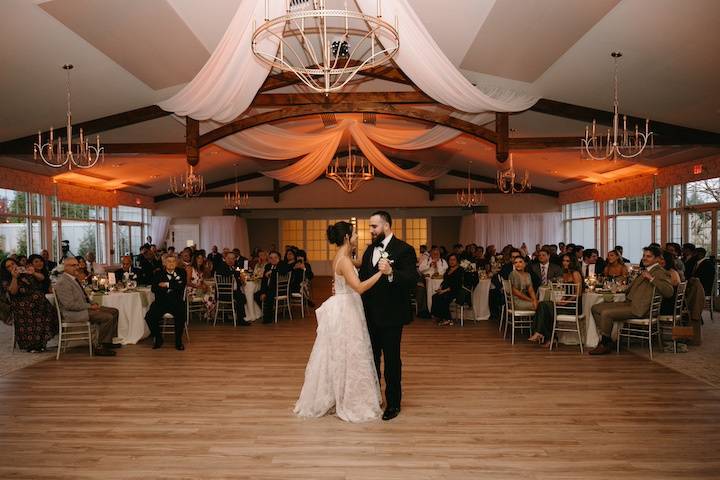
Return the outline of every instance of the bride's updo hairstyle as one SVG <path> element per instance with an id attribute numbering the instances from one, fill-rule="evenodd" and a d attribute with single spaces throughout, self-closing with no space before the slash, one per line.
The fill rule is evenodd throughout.
<path id="1" fill-rule="evenodd" d="M 344 221 L 340 221 L 333 225 L 330 225 L 327 229 L 327 238 L 330 243 L 339 246 L 343 246 L 346 236 L 352 236 L 353 228 L 352 224 Z"/>

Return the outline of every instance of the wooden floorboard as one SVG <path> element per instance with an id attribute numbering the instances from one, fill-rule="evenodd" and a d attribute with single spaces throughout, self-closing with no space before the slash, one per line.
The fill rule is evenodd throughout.
<path id="1" fill-rule="evenodd" d="M 403 413 L 394 421 L 352 425 L 331 417 L 314 420 L 297 419 L 290 413 L 302 383 L 304 369 L 315 335 L 314 318 L 247 327 L 193 325 L 186 352 L 176 352 L 170 345 L 155 351 L 147 344 L 124 347 L 116 358 L 89 358 L 80 349 L 0 378 L 0 478 L 115 479 L 214 478 L 307 479 L 607 479 L 720 478 L 720 390 L 630 353 L 593 358 L 567 346 L 550 354 L 531 344 L 511 345 L 501 339 L 492 323 L 440 329 L 427 320 L 418 320 L 407 328 L 403 339 L 404 377 Z"/>

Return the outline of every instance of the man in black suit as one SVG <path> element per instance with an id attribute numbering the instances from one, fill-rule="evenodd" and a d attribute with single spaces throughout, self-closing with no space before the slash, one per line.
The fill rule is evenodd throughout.
<path id="1" fill-rule="evenodd" d="M 599 252 L 595 249 L 585 249 L 582 254 L 581 273 L 584 279 L 592 275 L 597 276 L 601 276 L 603 275 L 605 263 L 603 259 L 599 257 Z"/>
<path id="2" fill-rule="evenodd" d="M 690 273 L 689 278 L 695 277 L 699 280 L 703 287 L 706 297 L 714 294 L 714 287 L 716 271 L 716 261 L 714 257 L 706 257 L 707 252 L 705 248 L 700 247 L 695 249 L 695 253 L 696 263 L 692 272 Z"/>
<path id="3" fill-rule="evenodd" d="M 377 211 L 370 218 L 370 226 L 373 243 L 364 253 L 359 272 L 360 281 L 364 281 L 380 270 L 384 276 L 362 296 L 373 352 L 376 369 L 380 378 L 381 355 L 384 357 L 384 374 L 386 385 L 386 407 L 382 420 L 390 420 L 400 414 L 402 394 L 401 382 L 402 368 L 400 349 L 403 326 L 414 320 L 411 305 L 411 294 L 416 282 L 416 254 L 413 247 L 394 236 L 392 229 L 392 220 L 390 214 L 384 211 Z"/>
<path id="4" fill-rule="evenodd" d="M 270 251 L 268 255 L 268 262 L 265 266 L 260 288 L 254 295 L 255 301 L 262 307 L 263 313 L 263 323 L 267 324 L 272 323 L 273 319 L 274 300 L 276 295 L 277 278 L 278 274 L 284 275 L 290 273 L 285 264 L 280 264 L 280 253 L 276 251 Z"/>
<path id="5" fill-rule="evenodd" d="M 223 255 L 218 251 L 218 247 L 215 245 L 213 246 L 212 247 L 211 251 L 207 256 L 207 260 L 213 263 L 216 271 L 219 264 L 223 262 Z"/>
<path id="6" fill-rule="evenodd" d="M 163 266 L 153 254 L 148 244 L 142 246 L 140 255 L 138 255 L 137 260 L 141 273 L 138 280 L 140 284 L 147 285 L 151 285 L 153 280 L 158 272 L 160 272 Z"/>
<path id="7" fill-rule="evenodd" d="M 530 263 L 529 271 L 535 292 L 538 292 L 539 287 L 547 284 L 562 276 L 562 267 L 556 264 L 550 262 L 550 256 L 552 252 L 548 246 L 544 246 L 538 253 L 538 260 Z"/>
<path id="8" fill-rule="evenodd" d="M 696 248 L 694 244 L 690 243 L 685 243 L 682 247 L 682 257 L 684 265 L 684 269 L 685 277 L 688 278 L 692 277 L 693 271 L 697 262 L 697 258 L 695 252 Z"/>
<path id="9" fill-rule="evenodd" d="M 138 280 L 142 272 L 137 268 L 132 265 L 132 258 L 128 255 L 124 255 L 121 259 L 121 268 L 116 270 L 115 273 L 116 282 L 125 282 L 124 277 L 126 272 L 128 274 L 129 280 Z"/>
<path id="10" fill-rule="evenodd" d="M 216 270 L 216 275 L 229 276 L 234 278 L 233 289 L 233 303 L 236 315 L 239 320 L 238 324 L 242 326 L 248 326 L 252 324 L 245 319 L 245 306 L 247 302 L 243 288 L 245 281 L 242 277 L 241 272 L 237 270 L 235 266 L 237 261 L 235 254 L 230 252 L 224 256 L 224 261 L 218 264 Z"/>
<path id="11" fill-rule="evenodd" d="M 186 284 L 186 275 L 184 269 L 176 269 L 177 263 L 177 257 L 169 254 L 163 258 L 163 269 L 154 274 L 151 288 L 155 298 L 145 317 L 154 339 L 153 349 L 161 348 L 163 341 L 162 334 L 160 328 L 160 321 L 165 314 L 169 313 L 174 317 L 175 329 L 175 345 L 177 350 L 185 350 L 182 340 L 185 325 L 186 311 L 184 296 Z"/>

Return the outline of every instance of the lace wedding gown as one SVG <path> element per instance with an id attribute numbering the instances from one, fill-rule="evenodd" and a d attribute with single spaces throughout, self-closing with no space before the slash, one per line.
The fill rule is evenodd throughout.
<path id="1" fill-rule="evenodd" d="M 338 418 L 350 422 L 360 422 L 378 419 L 382 412 L 380 405 L 381 394 L 373 359 L 372 349 L 360 294 L 348 287 L 343 276 L 335 274 L 335 293 L 315 311 L 318 323 L 317 336 L 305 372 L 305 380 L 298 400 L 294 409 L 295 414 L 302 417 L 319 417 L 332 412 L 333 407 Z"/>

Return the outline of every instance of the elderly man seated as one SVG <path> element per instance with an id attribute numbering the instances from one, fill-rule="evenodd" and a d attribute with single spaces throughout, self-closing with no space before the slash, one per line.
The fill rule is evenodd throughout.
<path id="1" fill-rule="evenodd" d="M 99 356 L 115 356 L 116 352 L 110 349 L 121 347 L 117 344 L 113 344 L 113 339 L 117 334 L 119 312 L 116 308 L 103 307 L 91 302 L 76 276 L 79 263 L 76 258 L 70 256 L 65 258 L 63 262 L 64 272 L 59 276 L 55 285 L 55 291 L 63 319 L 78 321 L 88 321 L 96 327 L 98 331 L 95 354 Z"/>
<path id="2" fill-rule="evenodd" d="M 229 277 L 233 277 L 233 303 L 235 312 L 238 319 L 238 325 L 245 326 L 252 325 L 245 318 L 245 311 L 246 299 L 243 287 L 246 283 L 240 272 L 236 269 L 237 259 L 236 253 L 229 252 L 225 254 L 223 262 L 218 264 L 216 268 L 216 274 Z"/>
<path id="3" fill-rule="evenodd" d="M 184 270 L 177 267 L 178 259 L 174 254 L 166 254 L 163 258 L 163 269 L 155 273 L 152 282 L 152 291 L 155 296 L 155 300 L 150 306 L 145 318 L 154 339 L 153 349 L 161 348 L 163 341 L 162 333 L 160 327 L 160 321 L 165 314 L 170 314 L 174 317 L 175 331 L 175 346 L 177 350 L 184 350 L 185 348 L 182 342 L 182 337 L 184 332 L 186 316 L 185 294 L 186 280 L 186 274 Z"/>
<path id="4" fill-rule="evenodd" d="M 613 343 L 611 336 L 614 322 L 620 322 L 634 318 L 643 318 L 648 316 L 655 289 L 663 298 L 671 298 L 674 294 L 674 289 L 671 283 L 668 271 L 658 264 L 662 254 L 661 248 L 654 246 L 644 248 L 642 263 L 646 269 L 632 283 L 626 295 L 626 302 L 600 303 L 592 306 L 592 313 L 601 336 L 601 340 L 595 349 L 590 351 L 590 355 L 599 355 L 611 353 Z"/>
<path id="5" fill-rule="evenodd" d="M 125 276 L 127 273 L 128 280 L 133 280 L 137 281 L 142 274 L 141 270 L 137 268 L 132 265 L 132 257 L 128 255 L 124 255 L 121 259 L 121 268 L 115 271 L 116 282 L 125 282 Z"/>

